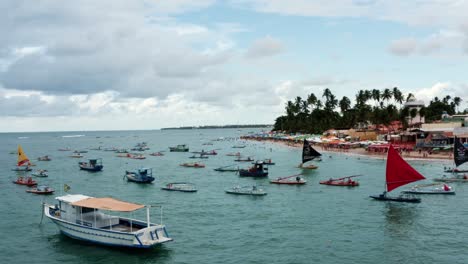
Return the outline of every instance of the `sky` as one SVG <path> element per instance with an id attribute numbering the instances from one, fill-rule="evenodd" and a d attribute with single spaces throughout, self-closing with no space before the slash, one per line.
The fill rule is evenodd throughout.
<path id="1" fill-rule="evenodd" d="M 338 97 L 349 96 L 353 102 L 358 89 L 382 89 L 397 87 L 405 94 L 412 93 L 427 103 L 435 96 L 460 96 L 463 100 L 460 110 L 468 107 L 468 15 L 468 1 L 458 0 L 330 0 L 326 1 L 300 0 L 235 0 L 227 1 L 205 0 L 148 0 L 52 1 L 0 0 L 0 115 L 0 132 L 158 129 L 163 127 L 238 124 L 273 124 L 276 117 L 283 114 L 286 102 L 300 96 L 304 98 L 311 93 L 321 96 L 326 87 Z"/>

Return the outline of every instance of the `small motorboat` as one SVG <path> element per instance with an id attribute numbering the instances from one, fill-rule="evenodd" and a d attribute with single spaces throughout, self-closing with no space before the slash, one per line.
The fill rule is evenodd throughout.
<path id="1" fill-rule="evenodd" d="M 48 171 L 46 170 L 37 170 L 39 171 L 32 172 L 31 175 L 37 177 L 48 177 Z"/>
<path id="2" fill-rule="evenodd" d="M 242 187 L 238 186 L 236 186 L 229 189 L 225 190 L 226 193 L 231 194 L 241 195 L 245 195 L 262 196 L 268 194 L 263 189 L 259 188 L 256 187 L 258 186 L 246 186 Z"/>
<path id="3" fill-rule="evenodd" d="M 51 158 L 47 155 L 44 156 L 40 157 L 39 156 L 38 161 L 51 161 Z"/>
<path id="4" fill-rule="evenodd" d="M 47 186 L 41 185 L 43 186 L 38 186 L 34 188 L 31 188 L 27 190 L 25 191 L 29 193 L 40 194 L 53 194 L 55 190 Z"/>
<path id="5" fill-rule="evenodd" d="M 215 171 L 224 172 L 235 172 L 239 171 L 239 167 L 236 167 L 234 168 L 235 165 L 227 165 L 229 166 L 225 166 L 214 169 Z"/>
<path id="6" fill-rule="evenodd" d="M 272 161 L 272 159 L 266 159 L 262 161 L 264 163 L 262 164 L 269 165 L 275 165 L 275 162 Z"/>
<path id="7" fill-rule="evenodd" d="M 132 182 L 141 183 L 150 183 L 154 181 L 155 179 L 152 175 L 152 169 L 150 168 L 141 168 L 135 171 L 126 171 L 126 173 L 124 177 L 126 177 L 128 181 Z"/>
<path id="8" fill-rule="evenodd" d="M 448 195 L 452 195 L 456 194 L 452 187 L 446 184 L 427 184 L 425 185 L 416 185 L 405 191 L 402 191 L 402 193 L 417 194 L 438 194 Z"/>
<path id="9" fill-rule="evenodd" d="M 87 162 L 80 162 L 78 163 L 81 170 L 91 171 L 95 172 L 103 170 L 102 159 L 89 159 L 89 161 Z"/>
<path id="10" fill-rule="evenodd" d="M 228 156 L 233 156 L 240 157 L 241 155 L 241 153 L 239 152 L 235 152 L 237 153 L 229 153 L 225 155 Z"/>
<path id="11" fill-rule="evenodd" d="M 37 184 L 37 182 L 30 177 L 24 177 L 20 176 L 14 181 L 13 182 L 13 183 L 21 185 L 32 186 L 38 185 Z"/>
<path id="12" fill-rule="evenodd" d="M 67 147 L 68 148 L 59 148 L 58 151 L 71 151 L 71 149 Z"/>
<path id="13" fill-rule="evenodd" d="M 138 160 L 146 159 L 146 158 L 143 154 L 133 153 L 128 153 L 124 156 L 131 159 L 140 159 Z"/>
<path id="14" fill-rule="evenodd" d="M 154 152 L 149 154 L 151 156 L 163 156 L 165 155 L 161 152 Z"/>
<path id="15" fill-rule="evenodd" d="M 232 148 L 244 148 L 247 146 L 243 145 L 236 145 L 232 146 Z"/>
<path id="16" fill-rule="evenodd" d="M 76 150 L 72 153 L 81 153 L 79 154 L 84 153 L 88 153 L 88 151 L 84 150 Z"/>
<path id="17" fill-rule="evenodd" d="M 240 158 L 238 158 L 233 161 L 240 162 L 250 162 L 255 160 L 250 157 L 244 158 L 238 157 Z"/>
<path id="18" fill-rule="evenodd" d="M 191 163 L 183 163 L 179 165 L 185 167 L 200 168 L 205 168 L 205 165 L 201 163 L 195 162 Z"/>
<path id="19" fill-rule="evenodd" d="M 300 177 L 303 174 L 297 174 L 299 175 L 294 175 L 285 177 L 281 177 L 274 180 L 271 180 L 270 183 L 274 184 L 278 184 L 297 185 L 302 185 L 306 183 L 307 182 L 304 178 Z"/>
<path id="20" fill-rule="evenodd" d="M 203 155 L 215 155 L 219 154 L 215 151 L 217 150 L 212 150 L 205 152 L 206 151 L 201 151 L 203 152 L 199 154 Z"/>
<path id="21" fill-rule="evenodd" d="M 239 169 L 239 176 L 250 177 L 267 177 L 268 175 L 268 168 L 261 162 L 257 163 L 256 162 L 253 166 L 248 169 Z"/>
<path id="22" fill-rule="evenodd" d="M 188 152 L 189 150 L 189 149 L 185 144 L 181 144 L 174 147 L 170 147 L 169 146 L 170 152 Z"/>
<path id="23" fill-rule="evenodd" d="M 194 155 L 189 157 L 189 158 L 194 159 L 208 159 L 209 157 L 203 154 L 196 154 Z"/>
<path id="24" fill-rule="evenodd" d="M 165 185 L 165 186 L 160 189 L 170 191 L 189 192 L 197 192 L 196 186 L 194 184 L 185 182 L 176 182 L 172 183 L 169 183 Z"/>
<path id="25" fill-rule="evenodd" d="M 359 186 L 359 182 L 356 181 L 351 178 L 357 177 L 362 175 L 352 175 L 354 176 L 349 176 L 335 179 L 331 178 L 328 180 L 324 181 L 320 181 L 319 183 L 324 185 L 339 186 L 354 187 Z"/>
<path id="26" fill-rule="evenodd" d="M 127 149 L 118 149 L 114 151 L 116 152 L 114 153 L 128 153 Z"/>
<path id="27" fill-rule="evenodd" d="M 80 153 L 74 153 L 72 154 L 68 157 L 75 158 L 83 158 L 84 156 Z"/>

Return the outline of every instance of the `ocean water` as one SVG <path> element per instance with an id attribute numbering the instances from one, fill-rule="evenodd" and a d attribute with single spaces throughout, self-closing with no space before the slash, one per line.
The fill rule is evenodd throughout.
<path id="1" fill-rule="evenodd" d="M 384 186 L 385 160 L 326 152 L 317 170 L 305 173 L 307 184 L 303 186 L 271 185 L 267 179 L 241 178 L 233 172 L 214 172 L 213 168 L 237 163 L 224 154 L 238 151 L 259 159 L 271 158 L 277 164 L 270 167 L 269 179 L 301 173 L 297 167 L 302 150 L 264 142 L 246 142 L 247 147 L 243 149 L 230 148 L 239 142 L 235 140 L 210 141 L 219 138 L 236 138 L 253 129 L 215 129 L 208 130 L 24 133 L 12 133 L 0 134 L 0 187 L 1 232 L 0 247 L 0 263 L 204 263 L 466 263 L 468 255 L 465 235 L 468 231 L 467 218 L 468 185 L 452 184 L 458 194 L 454 196 L 423 196 L 422 204 L 404 204 L 373 201 L 367 196 L 382 193 Z M 109 196 L 136 203 L 163 205 L 163 221 L 174 241 L 150 250 L 133 250 L 98 246 L 74 240 L 60 234 L 56 226 L 45 217 L 41 223 L 41 202 L 54 203 L 54 197 L 62 194 L 63 183 L 71 186 L 70 192 L 99 197 Z M 180 168 L 179 163 L 191 161 L 189 153 L 167 153 L 161 157 L 147 156 L 147 160 L 134 160 L 116 157 L 115 153 L 88 149 L 97 146 L 129 148 L 142 141 L 148 142 L 149 152 L 164 150 L 176 144 L 188 144 L 191 150 L 216 149 L 220 154 L 203 161 L 207 167 L 203 169 Z M 34 168 L 48 169 L 50 177 L 36 179 L 41 183 L 56 188 L 56 196 L 42 196 L 26 193 L 26 187 L 10 183 L 20 174 L 11 170 L 16 161 L 16 156 L 8 153 L 15 150 L 19 143 L 32 161 L 43 155 L 51 155 L 52 162 L 33 161 L 38 165 Z M 84 158 L 103 158 L 103 172 L 93 173 L 78 170 L 77 159 L 68 157 L 69 153 L 56 150 L 65 147 L 89 151 Z M 123 180 L 124 171 L 142 167 L 152 167 L 156 181 L 149 185 L 140 185 Z M 412 165 L 429 179 L 441 176 L 443 167 L 451 164 L 447 161 L 410 161 Z M 224 190 L 234 185 L 255 185 L 263 187 L 269 194 L 263 197 L 238 196 L 226 194 Z M 361 186 L 352 188 L 318 185 L 319 180 L 363 173 L 359 179 Z M 166 182 L 187 181 L 197 184 L 198 193 L 167 192 L 160 189 Z M 152 222 L 159 222 L 159 216 L 154 210 Z M 144 211 L 132 216 L 144 219 Z M 204 142 L 213 142 L 213 146 L 203 146 Z M 239 163 L 239 167 L 248 167 L 248 163 Z"/>

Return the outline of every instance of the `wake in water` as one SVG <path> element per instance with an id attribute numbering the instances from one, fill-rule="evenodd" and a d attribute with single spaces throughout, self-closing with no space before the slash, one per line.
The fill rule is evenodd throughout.
<path id="1" fill-rule="evenodd" d="M 84 137 L 85 135 L 80 134 L 78 135 L 63 135 L 62 138 L 73 138 L 80 137 Z"/>

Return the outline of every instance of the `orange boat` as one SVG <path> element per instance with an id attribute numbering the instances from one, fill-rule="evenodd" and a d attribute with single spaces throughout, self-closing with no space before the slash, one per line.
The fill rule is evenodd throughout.
<path id="1" fill-rule="evenodd" d="M 193 162 L 195 163 L 184 163 L 179 165 L 185 167 L 201 168 L 205 168 L 205 165 L 201 163 Z"/>
<path id="2" fill-rule="evenodd" d="M 38 185 L 37 184 L 37 182 L 30 177 L 25 178 L 25 177 L 20 176 L 14 181 L 13 182 L 13 183 L 21 185 L 32 186 Z"/>
<path id="3" fill-rule="evenodd" d="M 352 178 L 357 177 L 362 175 L 352 175 L 354 176 L 350 176 L 334 179 L 330 178 L 329 180 L 318 182 L 321 184 L 335 186 L 341 186 L 354 187 L 359 186 L 359 182 L 356 181 L 350 178 Z"/>

